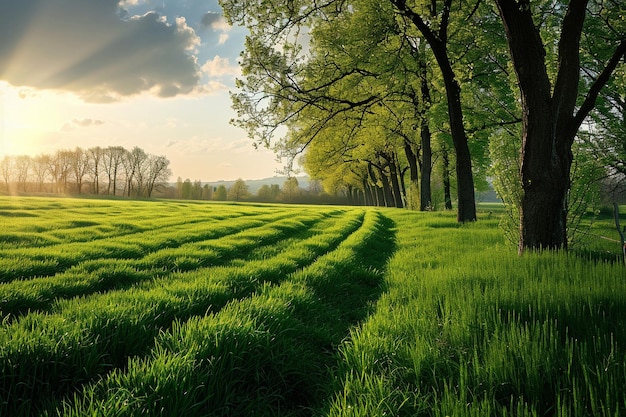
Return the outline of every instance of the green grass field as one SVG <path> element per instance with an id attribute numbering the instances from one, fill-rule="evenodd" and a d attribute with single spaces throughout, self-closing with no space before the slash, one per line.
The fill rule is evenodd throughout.
<path id="1" fill-rule="evenodd" d="M 457 225 L 454 213 L 419 213 L 402 210 L 344 207 L 231 204 L 196 202 L 18 198 L 0 198 L 0 416 L 553 416 L 618 416 L 626 414 L 626 270 L 618 260 L 619 247 L 601 238 L 572 253 L 515 254 L 498 228 L 498 208 L 485 206 L 477 224 Z M 611 235 L 612 218 L 599 218 L 587 232 L 591 235 Z"/>

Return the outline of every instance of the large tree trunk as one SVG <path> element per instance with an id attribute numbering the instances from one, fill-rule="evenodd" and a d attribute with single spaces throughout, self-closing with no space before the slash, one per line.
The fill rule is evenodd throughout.
<path id="1" fill-rule="evenodd" d="M 579 46 L 588 0 L 571 0 L 562 23 L 561 36 L 559 43 L 559 62 L 557 75 L 553 89 L 548 75 L 543 44 L 538 26 L 534 24 L 529 0 L 520 0 L 520 3 L 508 0 L 496 0 L 505 31 L 521 94 L 522 114 L 522 156 L 521 177 L 523 193 L 520 211 L 520 234 L 519 249 L 520 253 L 527 249 L 567 249 L 567 201 L 570 184 L 570 173 L 573 157 L 571 150 L 574 138 L 583 120 L 594 105 L 598 94 L 624 52 L 626 45 L 624 41 L 616 51 L 611 61 L 589 89 L 588 94 L 582 105 L 577 105 L 580 71 L 580 57 Z"/>

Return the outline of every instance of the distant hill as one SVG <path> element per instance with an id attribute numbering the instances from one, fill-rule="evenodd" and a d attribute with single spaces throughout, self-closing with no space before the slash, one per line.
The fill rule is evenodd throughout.
<path id="1" fill-rule="evenodd" d="M 289 178 L 286 176 L 277 176 L 261 179 L 253 179 L 255 180 L 244 179 L 245 183 L 249 188 L 249 192 L 252 194 L 256 194 L 259 188 L 261 188 L 264 184 L 269 186 L 273 184 L 279 185 L 282 189 L 284 183 Z M 206 182 L 202 182 L 202 185 L 209 184 L 210 186 L 217 187 L 223 184 L 226 188 L 230 188 L 234 184 L 235 180 L 231 180 L 227 181 L 221 180 L 223 181 Z M 300 187 L 306 189 L 308 188 L 309 182 L 309 176 L 296 176 Z M 177 185 L 174 182 L 172 185 L 173 186 Z"/>

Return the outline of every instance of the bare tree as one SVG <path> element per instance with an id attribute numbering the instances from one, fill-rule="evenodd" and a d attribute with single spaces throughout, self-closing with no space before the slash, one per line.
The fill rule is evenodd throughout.
<path id="1" fill-rule="evenodd" d="M 85 151 L 81 148 L 77 147 L 76 149 L 69 154 L 70 158 L 70 162 L 71 170 L 75 180 L 76 184 L 76 190 L 78 194 L 82 194 L 82 187 L 83 181 L 90 169 L 91 160 L 89 153 Z"/>
<path id="2" fill-rule="evenodd" d="M 14 158 L 14 166 L 17 182 L 18 191 L 21 187 L 21 191 L 25 192 L 29 174 L 32 163 L 31 157 L 27 155 L 21 155 Z"/>
<path id="3" fill-rule="evenodd" d="M 5 156 L 0 162 L 0 173 L 5 183 L 6 192 L 10 192 L 10 183 L 12 179 L 13 164 L 13 160 L 10 156 Z"/>
<path id="4" fill-rule="evenodd" d="M 33 158 L 32 169 L 38 184 L 37 191 L 41 192 L 44 190 L 44 186 L 46 179 L 48 175 L 49 162 L 50 156 L 43 154 Z"/>
<path id="5" fill-rule="evenodd" d="M 151 197 L 153 192 L 158 185 L 166 183 L 171 176 L 171 171 L 169 167 L 169 160 L 163 156 L 150 156 L 148 162 L 148 172 L 146 176 L 146 181 L 145 188 L 147 197 Z"/>
<path id="6" fill-rule="evenodd" d="M 120 174 L 123 168 L 122 161 L 126 152 L 127 152 L 122 146 L 111 146 L 104 149 L 103 163 L 103 167 L 108 177 L 107 194 L 111 194 L 116 195 L 117 183 Z"/>
<path id="7" fill-rule="evenodd" d="M 145 175 L 144 166 L 149 156 L 143 150 L 135 146 L 130 152 L 126 152 L 124 157 L 122 160 L 126 175 L 126 183 L 125 187 L 126 195 L 130 197 L 134 187 L 136 190 L 136 194 L 141 195 L 144 177 Z"/>
<path id="8" fill-rule="evenodd" d="M 68 187 L 69 175 L 71 167 L 72 151 L 66 150 L 58 150 L 55 154 L 48 159 L 48 170 L 51 175 L 53 180 L 56 185 L 56 193 L 64 193 L 68 191 Z"/>
<path id="9" fill-rule="evenodd" d="M 104 149 L 98 146 L 88 149 L 87 152 L 91 161 L 89 168 L 89 172 L 93 185 L 93 193 L 97 195 L 100 194 L 100 175 L 104 167 Z"/>

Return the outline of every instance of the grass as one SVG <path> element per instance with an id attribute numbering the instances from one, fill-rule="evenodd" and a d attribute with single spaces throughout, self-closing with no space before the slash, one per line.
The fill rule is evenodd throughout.
<path id="1" fill-rule="evenodd" d="M 341 348 L 343 358 L 338 372 L 336 392 L 324 414 L 336 416 L 394 415 L 399 416 L 511 416 L 617 416 L 626 413 L 626 395 L 620 387 L 626 382 L 626 328 L 622 319 L 626 311 L 626 284 L 623 266 L 616 262 L 596 262 L 572 254 L 554 253 L 527 254 L 520 258 L 509 250 L 496 230 L 480 223 L 443 229 L 440 220 L 433 221 L 432 216 L 406 213 L 392 216 L 397 223 L 400 246 L 388 266 L 387 280 L 389 288 L 379 301 L 375 312 L 351 336 Z M 434 223 L 439 231 L 433 240 L 431 231 Z M 418 250 L 417 245 L 431 250 Z"/>
<path id="2" fill-rule="evenodd" d="M 499 207 L 480 207 L 480 222 L 459 226 L 452 213 L 418 213 L 401 210 L 334 207 L 18 198 L 1 198 L 0 206 L 2 269 L 0 288 L 0 415 L 91 416 L 230 416 L 247 415 L 286 416 L 617 416 L 626 414 L 626 323 L 626 272 L 617 258 L 619 250 L 587 241 L 586 249 L 564 253 L 528 253 L 520 257 L 506 243 L 498 227 Z M 613 219 L 598 217 L 591 229 L 608 234 Z"/>

